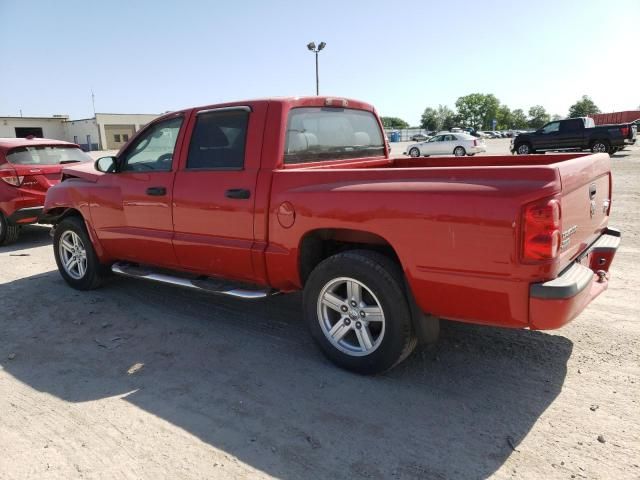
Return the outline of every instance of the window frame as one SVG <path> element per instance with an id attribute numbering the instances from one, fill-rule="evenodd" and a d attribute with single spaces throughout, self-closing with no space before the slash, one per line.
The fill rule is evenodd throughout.
<path id="1" fill-rule="evenodd" d="M 176 163 L 176 151 L 178 151 L 181 141 L 181 135 L 184 130 L 186 117 L 183 111 L 176 114 L 156 120 L 146 125 L 143 129 L 139 130 L 133 139 L 134 141 L 128 145 L 126 149 L 117 155 L 117 166 L 116 173 L 165 173 L 174 171 Z M 171 168 L 167 170 L 124 170 L 124 161 L 132 150 L 137 144 L 139 139 L 161 124 L 178 118 L 181 119 L 181 124 L 179 128 L 177 137 L 174 145 Z"/>
<path id="2" fill-rule="evenodd" d="M 214 108 L 208 108 L 201 110 L 195 112 L 194 116 L 193 125 L 189 133 L 190 137 L 186 147 L 186 152 L 184 164 L 182 171 L 189 172 L 223 171 L 244 171 L 246 166 L 247 141 L 248 141 L 250 127 L 252 108 L 246 105 L 240 105 L 238 106 L 233 106 Z M 189 156 L 194 135 L 197 126 L 198 116 L 214 113 L 221 113 L 232 112 L 235 111 L 243 111 L 247 113 L 247 117 L 243 153 L 243 161 L 241 167 L 189 167 Z"/>

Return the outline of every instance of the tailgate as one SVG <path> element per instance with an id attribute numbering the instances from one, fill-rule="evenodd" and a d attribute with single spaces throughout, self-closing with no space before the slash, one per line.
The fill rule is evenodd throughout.
<path id="1" fill-rule="evenodd" d="M 30 191 L 34 193 L 44 193 L 52 186 L 60 182 L 61 177 L 62 165 L 48 165 L 38 166 L 17 164 L 12 166 L 16 171 L 17 175 L 23 177 L 20 188 L 26 192 Z"/>
<path id="2" fill-rule="evenodd" d="M 610 160 L 608 154 L 597 154 L 575 158 L 558 164 L 562 184 L 561 207 L 562 236 L 560 252 L 560 260 L 562 269 L 566 266 L 591 244 L 606 227 L 608 222 L 611 198 L 611 181 Z"/>

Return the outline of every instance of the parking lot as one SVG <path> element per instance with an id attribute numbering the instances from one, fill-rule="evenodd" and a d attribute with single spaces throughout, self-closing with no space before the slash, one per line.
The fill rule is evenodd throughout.
<path id="1" fill-rule="evenodd" d="M 0 249 L 0 470 L 3 478 L 284 478 L 396 478 L 400 479 L 551 478 L 627 479 L 640 477 L 640 216 L 640 147 L 635 146 L 612 157 L 614 181 L 611 225 L 623 230 L 623 240 L 613 265 L 611 287 L 573 322 L 558 331 L 540 332 L 444 323 L 441 341 L 434 347 L 417 349 L 406 362 L 382 377 L 361 377 L 339 370 L 320 355 L 301 321 L 301 296 L 280 296 L 249 303 L 118 277 L 100 290 L 80 293 L 68 287 L 57 272 L 47 227 L 26 227 L 18 243 Z M 489 153 L 508 153 L 509 139 L 486 140 Z M 392 143 L 392 155 L 401 155 L 406 144 Z"/>

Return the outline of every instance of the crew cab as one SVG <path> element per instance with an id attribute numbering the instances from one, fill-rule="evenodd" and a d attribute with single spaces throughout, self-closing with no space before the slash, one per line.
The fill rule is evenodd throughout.
<path id="1" fill-rule="evenodd" d="M 636 143 L 637 127 L 633 124 L 605 125 L 595 126 L 593 118 L 588 117 L 581 117 L 570 119 L 553 121 L 546 124 L 535 132 L 518 134 L 511 142 L 511 152 L 523 155 L 539 152 L 550 151 L 589 150 L 594 153 L 608 153 L 612 155 L 626 146 Z"/>
<path id="2" fill-rule="evenodd" d="M 563 154 L 514 158 L 510 156 L 418 158 L 390 158 L 379 118 L 371 104 L 341 98 L 305 97 L 244 101 L 186 109 L 166 114 L 145 127 L 114 157 L 102 157 L 94 164 L 63 168 L 63 181 L 47 193 L 44 220 L 54 225 L 54 255 L 63 280 L 80 291 L 97 287 L 109 272 L 244 299 L 259 299 L 274 294 L 303 290 L 304 317 L 312 335 L 326 356 L 342 367 L 364 374 L 384 372 L 408 356 L 418 341 L 435 342 L 440 318 L 513 328 L 556 329 L 569 322 L 609 285 L 609 268 L 621 238 L 618 230 L 607 228 L 611 205 L 610 158 L 605 154 Z"/>
<path id="3" fill-rule="evenodd" d="M 90 161 L 91 157 L 84 153 L 78 145 L 56 140 L 28 137 L 29 138 L 0 138 L 0 245 L 7 245 L 17 240 L 22 225 L 36 223 L 42 210 L 46 192 L 52 185 L 58 183 L 63 164 Z"/>

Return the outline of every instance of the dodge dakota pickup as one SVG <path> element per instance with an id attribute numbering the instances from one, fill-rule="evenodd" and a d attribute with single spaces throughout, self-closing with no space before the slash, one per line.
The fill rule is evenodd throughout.
<path id="1" fill-rule="evenodd" d="M 344 98 L 311 97 L 244 101 L 182 110 L 166 114 L 139 131 L 115 157 L 102 157 L 93 164 L 64 167 L 61 182 L 47 192 L 43 221 L 53 224 L 54 254 L 61 276 L 73 288 L 84 290 L 98 287 L 107 274 L 116 274 L 246 299 L 303 290 L 304 319 L 324 355 L 341 367 L 366 375 L 386 371 L 410 354 L 418 341 L 435 342 L 440 318 L 513 328 L 556 329 L 573 319 L 608 286 L 610 265 L 620 241 L 620 232 L 607 226 L 611 207 L 610 159 L 607 154 L 557 154 L 553 155 L 421 158 L 390 158 L 380 120 L 372 105 Z"/>

